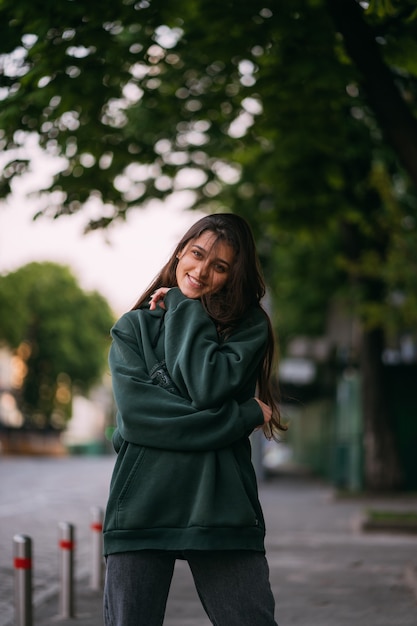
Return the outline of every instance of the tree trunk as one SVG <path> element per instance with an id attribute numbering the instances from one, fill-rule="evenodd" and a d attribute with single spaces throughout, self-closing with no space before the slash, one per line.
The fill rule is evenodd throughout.
<path id="1" fill-rule="evenodd" d="M 382 329 L 376 328 L 364 332 L 361 353 L 362 397 L 364 424 L 364 459 L 365 487 L 371 490 L 388 490 L 397 489 L 402 486 L 403 478 L 395 439 L 393 435 L 386 397 L 386 385 L 382 360 L 382 352 L 384 345 L 384 338 Z"/>
<path id="2" fill-rule="evenodd" d="M 382 356 L 385 345 L 383 328 L 379 327 L 367 328 L 365 323 L 363 332 L 360 353 L 360 363 L 362 394 L 362 407 L 364 430 L 364 461 L 365 487 L 374 490 L 388 490 L 400 487 L 402 482 L 401 465 L 391 423 L 396 416 L 390 416 L 387 399 L 387 391 Z M 371 242 L 383 263 L 384 263 L 386 242 L 382 236 L 377 237 L 376 241 L 365 241 L 356 224 L 344 222 L 341 226 L 343 250 L 347 258 L 355 263 L 359 263 L 363 249 L 372 249 Z M 384 284 L 376 278 L 354 275 L 349 277 L 355 287 L 359 287 L 365 301 L 379 303 L 384 297 Z M 372 197 L 368 197 L 367 205 L 373 207 Z"/>
<path id="3" fill-rule="evenodd" d="M 393 75 L 383 60 L 373 32 L 363 18 L 363 10 L 356 0 L 327 0 L 327 8 L 335 24 L 336 28 L 343 36 L 346 50 L 352 61 L 363 77 L 363 87 L 370 105 L 374 112 L 382 130 L 387 140 L 394 149 L 413 182 L 417 187 L 417 121 L 412 114 L 395 83 Z"/>

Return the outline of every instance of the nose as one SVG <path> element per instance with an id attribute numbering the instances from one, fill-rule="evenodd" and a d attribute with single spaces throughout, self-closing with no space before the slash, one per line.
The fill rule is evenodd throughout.
<path id="1" fill-rule="evenodd" d="M 201 277 L 205 277 L 208 275 L 209 271 L 209 262 L 206 260 L 200 262 L 197 268 L 198 276 Z"/>

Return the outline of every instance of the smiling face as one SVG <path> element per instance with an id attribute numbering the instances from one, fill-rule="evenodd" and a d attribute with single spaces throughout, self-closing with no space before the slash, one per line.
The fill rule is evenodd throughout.
<path id="1" fill-rule="evenodd" d="M 178 286 L 183 294 L 188 298 L 195 299 L 219 291 L 226 283 L 229 277 L 234 258 L 234 251 L 231 245 L 221 240 L 211 231 L 205 231 L 201 236 L 188 242 L 178 255 L 178 262 L 176 270 L 176 278 Z"/>

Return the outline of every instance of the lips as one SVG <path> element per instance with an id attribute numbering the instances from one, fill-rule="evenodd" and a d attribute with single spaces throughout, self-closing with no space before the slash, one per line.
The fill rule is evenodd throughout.
<path id="1" fill-rule="evenodd" d="M 190 285 L 194 288 L 200 289 L 203 288 L 204 285 L 205 284 L 200 281 L 196 279 L 189 274 L 187 274 L 187 278 Z"/>

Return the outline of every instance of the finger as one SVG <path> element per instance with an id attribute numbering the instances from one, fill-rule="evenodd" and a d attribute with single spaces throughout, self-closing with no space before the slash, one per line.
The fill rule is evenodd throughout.
<path id="1" fill-rule="evenodd" d="M 158 299 L 156 296 L 155 292 L 154 294 L 152 294 L 149 300 L 150 308 L 150 310 L 155 310 L 157 305 Z"/>
<path id="2" fill-rule="evenodd" d="M 163 301 L 164 294 L 162 293 L 157 293 L 156 291 L 156 293 L 152 295 L 149 302 L 150 302 L 150 307 L 149 307 L 151 311 L 155 310 L 158 306 L 164 309 L 166 308 Z"/>

